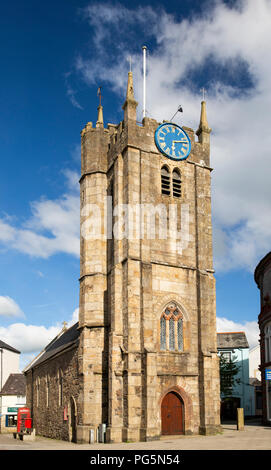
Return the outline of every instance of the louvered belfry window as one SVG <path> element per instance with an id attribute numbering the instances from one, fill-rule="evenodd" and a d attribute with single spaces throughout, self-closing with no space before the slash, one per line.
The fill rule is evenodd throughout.
<path id="1" fill-rule="evenodd" d="M 172 174 L 173 195 L 175 197 L 181 198 L 181 178 L 180 173 L 178 169 L 175 169 Z"/>
<path id="2" fill-rule="evenodd" d="M 160 350 L 179 351 L 183 351 L 184 347 L 183 334 L 183 316 L 178 306 L 172 301 L 165 309 L 161 316 L 160 321 Z"/>
<path id="3" fill-rule="evenodd" d="M 178 168 L 175 168 L 172 173 L 172 178 L 168 168 L 165 164 L 161 169 L 161 190 L 162 194 L 170 196 L 171 195 L 176 198 L 180 198 L 181 196 L 181 174 Z"/>
<path id="4" fill-rule="evenodd" d="M 170 174 L 168 168 L 165 166 L 163 166 L 161 170 L 161 184 L 162 194 L 169 195 L 170 195 Z"/>

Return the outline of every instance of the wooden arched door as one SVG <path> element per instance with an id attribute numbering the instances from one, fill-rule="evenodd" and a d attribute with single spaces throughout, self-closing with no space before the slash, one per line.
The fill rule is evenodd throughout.
<path id="1" fill-rule="evenodd" d="M 179 396 L 174 392 L 169 392 L 163 399 L 161 406 L 162 433 L 162 435 L 169 435 L 184 434 L 184 406 L 183 402 Z"/>

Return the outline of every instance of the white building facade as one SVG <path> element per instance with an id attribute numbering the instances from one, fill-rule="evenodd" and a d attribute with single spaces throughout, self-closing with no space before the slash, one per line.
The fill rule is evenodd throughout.
<path id="1" fill-rule="evenodd" d="M 260 344 L 249 350 L 249 377 L 261 381 L 261 373 L 259 369 L 261 361 L 260 356 Z"/>
<path id="2" fill-rule="evenodd" d="M 25 379 L 22 373 L 20 375 L 19 366 L 20 352 L 6 343 L 0 340 L 0 432 L 12 432 L 17 425 L 17 409 L 20 407 L 25 406 L 26 401 L 25 392 Z"/>
<path id="3" fill-rule="evenodd" d="M 0 340 L 0 381 L 1 379 L 0 388 L 1 390 L 11 373 L 19 373 L 19 367 L 20 351 L 19 351 Z"/>

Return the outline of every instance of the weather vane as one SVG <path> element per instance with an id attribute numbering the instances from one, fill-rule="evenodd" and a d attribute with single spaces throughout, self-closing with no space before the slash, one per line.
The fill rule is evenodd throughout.
<path id="1" fill-rule="evenodd" d="M 177 110 L 175 114 L 173 116 L 170 121 L 170 123 L 179 111 L 180 113 L 184 111 L 183 110 L 182 105 L 179 105 Z"/>

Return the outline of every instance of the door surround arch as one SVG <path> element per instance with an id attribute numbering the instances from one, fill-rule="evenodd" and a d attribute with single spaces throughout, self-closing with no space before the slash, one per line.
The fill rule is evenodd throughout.
<path id="1" fill-rule="evenodd" d="M 192 401 L 190 397 L 187 393 L 182 387 L 178 386 L 172 386 L 165 390 L 160 397 L 159 402 L 160 424 L 160 432 L 162 435 L 162 404 L 163 400 L 168 393 L 173 392 L 180 398 L 183 403 L 183 430 L 184 434 L 193 434 L 192 423 L 193 412 L 192 405 Z"/>
<path id="2" fill-rule="evenodd" d="M 69 427 L 69 441 L 72 442 L 77 442 L 77 404 L 74 396 L 72 395 L 71 394 L 68 404 Z"/>

